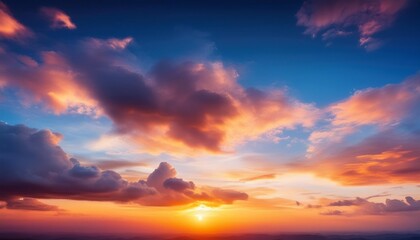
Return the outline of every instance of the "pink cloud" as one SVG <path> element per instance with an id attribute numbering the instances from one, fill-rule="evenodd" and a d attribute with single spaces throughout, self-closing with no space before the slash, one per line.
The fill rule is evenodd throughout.
<path id="1" fill-rule="evenodd" d="M 72 22 L 70 16 L 69 16 L 61 10 L 54 8 L 47 7 L 43 7 L 42 9 L 41 7 L 41 13 L 51 22 L 50 24 L 51 28 L 60 29 L 58 28 L 77 29 L 76 25 Z"/>
<path id="2" fill-rule="evenodd" d="M 398 84 L 390 84 L 380 88 L 374 88 L 357 91 L 347 100 L 331 105 L 329 109 L 333 115 L 332 124 L 336 126 L 349 125 L 362 125 L 373 124 L 384 125 L 397 123 L 407 115 L 416 102 L 420 101 L 420 76 L 416 76 Z"/>
<path id="3" fill-rule="evenodd" d="M 368 50 L 372 50 L 379 46 L 380 42 L 373 37 L 373 35 L 389 27 L 394 21 L 397 14 L 407 5 L 407 1 L 403 0 L 399 1 L 387 0 L 354 0 L 350 1 L 344 0 L 321 0 L 317 1 L 306 1 L 297 13 L 298 25 L 306 27 L 305 34 L 309 34 L 314 37 L 321 32 L 325 33 L 324 39 L 344 35 L 338 34 L 326 33 L 332 30 L 338 33 L 344 33 L 346 29 L 357 28 L 359 32 L 360 45 Z"/>
<path id="4" fill-rule="evenodd" d="M 115 133 L 130 136 L 132 141 L 148 151 L 154 153 L 168 151 L 175 153 L 213 152 L 217 153 L 231 151 L 236 145 L 246 141 L 258 139 L 270 133 L 280 134 L 283 129 L 291 129 L 298 126 L 311 127 L 318 117 L 318 110 L 311 104 L 303 103 L 289 96 L 284 89 L 275 89 L 264 91 L 251 88 L 245 88 L 238 83 L 238 73 L 232 68 L 226 67 L 220 62 L 159 62 L 147 74 L 142 74 L 125 62 L 128 54 L 126 47 L 132 41 L 132 37 L 123 39 L 87 39 L 59 52 L 47 52 L 42 54 L 42 61 L 38 66 L 25 64 L 13 54 L 5 54 L 0 73 L 7 87 L 15 87 L 23 91 L 30 103 L 41 103 L 58 114 L 70 112 L 77 113 L 107 116 L 114 122 Z"/>
<path id="5" fill-rule="evenodd" d="M 0 2 L 0 37 L 2 38 L 17 39 L 31 35 L 31 33 L 29 29 L 28 29 L 17 20 L 13 17 L 11 13 L 7 7 L 4 3 Z"/>
<path id="6" fill-rule="evenodd" d="M 328 147 L 329 145 L 338 143 L 347 136 L 355 132 L 363 126 L 376 126 L 382 129 L 387 128 L 391 128 L 396 125 L 415 114 L 415 106 L 420 103 L 420 77 L 417 75 L 397 84 L 391 84 L 378 88 L 370 88 L 357 91 L 347 99 L 329 106 L 325 111 L 329 116 L 328 124 L 325 128 L 316 130 L 311 133 L 309 138 L 310 146 L 308 152 L 312 153 L 322 149 L 323 145 Z"/>

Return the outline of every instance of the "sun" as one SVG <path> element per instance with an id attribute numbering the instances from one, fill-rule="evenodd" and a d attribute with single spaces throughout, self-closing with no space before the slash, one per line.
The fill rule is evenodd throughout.
<path id="1" fill-rule="evenodd" d="M 201 214 L 196 214 L 196 217 L 198 221 L 202 222 L 204 220 L 204 216 Z"/>
<path id="2" fill-rule="evenodd" d="M 198 222 L 203 222 L 208 214 L 210 214 L 210 211 L 213 209 L 203 204 L 200 204 L 200 205 L 190 209 L 187 211 L 189 212 L 193 215 Z"/>

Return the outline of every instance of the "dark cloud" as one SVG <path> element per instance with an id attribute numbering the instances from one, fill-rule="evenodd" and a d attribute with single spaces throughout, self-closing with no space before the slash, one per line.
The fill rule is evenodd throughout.
<path id="1" fill-rule="evenodd" d="M 0 149 L 0 187 L 2 190 L 0 197 L 4 198 L 16 196 L 59 198 L 79 199 L 105 201 L 126 201 L 133 200 L 146 195 L 154 194 L 155 190 L 144 184 L 134 183 L 130 183 L 122 179 L 118 173 L 111 171 L 100 171 L 96 166 L 81 166 L 77 160 L 68 158 L 68 156 L 58 145 L 61 135 L 52 132 L 48 130 L 38 130 L 29 128 L 23 125 L 10 126 L 4 123 L 0 123 L 0 140 L 1 144 Z"/>
<path id="2" fill-rule="evenodd" d="M 354 212 L 350 214 L 374 215 L 392 213 L 399 212 L 416 211 L 420 211 L 420 200 L 416 200 L 408 195 L 405 199 L 405 201 L 396 199 L 386 199 L 385 203 L 380 203 L 368 201 L 369 198 L 365 199 L 359 197 L 355 199 L 349 200 L 342 200 L 334 202 L 329 203 L 326 207 L 354 207 Z"/>
<path id="3" fill-rule="evenodd" d="M 328 206 L 352 206 L 359 205 L 363 204 L 367 202 L 367 200 L 358 197 L 354 200 L 342 200 L 328 204 Z"/>
<path id="4" fill-rule="evenodd" d="M 195 185 L 193 182 L 189 181 L 184 181 L 183 179 L 177 178 L 167 178 L 163 183 L 163 185 L 165 188 L 175 190 L 173 191 L 183 192 L 186 190 L 193 190 L 195 189 Z"/>
<path id="5" fill-rule="evenodd" d="M 30 198 L 20 198 L 18 199 L 14 198 L 16 199 L 11 199 L 7 200 L 6 205 L 6 209 L 23 210 L 44 211 L 62 211 L 56 206 L 50 205 L 43 203 L 40 201 L 36 199 Z"/>
<path id="6" fill-rule="evenodd" d="M 32 198 L 51 198 L 102 201 L 131 202 L 147 205 L 177 205 L 191 203 L 197 201 L 209 201 L 219 203 L 231 203 L 236 200 L 247 200 L 247 194 L 231 190 L 216 189 L 213 194 L 197 190 L 194 183 L 177 178 L 175 168 L 163 161 L 148 177 L 146 181 L 129 182 L 125 180 L 116 172 L 109 170 L 102 171 L 96 166 L 83 166 L 78 160 L 71 158 L 62 150 L 58 144 L 62 136 L 47 130 L 40 130 L 29 128 L 23 125 L 10 125 L 0 122 L 0 172 L 0 200 L 7 202 L 6 207 L 16 209 L 47 210 L 56 210 L 55 208 L 42 203 Z"/>
<path id="7" fill-rule="evenodd" d="M 316 118 L 317 109 L 310 104 L 304 104 L 288 96 L 284 90 L 280 89 L 265 91 L 243 88 L 237 81 L 238 74 L 234 69 L 226 67 L 220 62 L 178 62 L 162 61 L 156 64 L 147 73 L 140 73 L 127 61 L 134 58 L 126 49 L 131 42 L 132 38 L 103 40 L 94 38 L 76 42 L 70 46 L 61 45 L 60 50 L 40 53 L 40 63 L 27 56 L 20 56 L 9 51 L 5 54 L 0 54 L 0 74 L 4 86 L 18 88 L 29 103 L 41 104 L 58 114 L 71 112 L 83 114 L 104 115 L 110 118 L 114 124 L 113 133 L 127 135 L 132 138 L 133 142 L 151 151 L 159 152 L 168 151 L 175 152 L 198 151 L 222 152 L 245 140 L 259 137 L 271 131 L 300 125 L 311 126 Z M 247 132 L 242 130 L 248 125 L 255 126 Z"/>

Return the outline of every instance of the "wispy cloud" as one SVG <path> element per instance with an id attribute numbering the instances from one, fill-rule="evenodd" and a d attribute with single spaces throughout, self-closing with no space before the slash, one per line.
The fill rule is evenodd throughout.
<path id="1" fill-rule="evenodd" d="M 20 23 L 17 19 L 15 19 L 8 8 L 4 3 L 0 2 L 0 37 L 2 38 L 15 39 L 20 39 L 27 36 L 31 35 L 31 31 L 26 27 Z"/>
<path id="2" fill-rule="evenodd" d="M 312 0 L 304 2 L 297 14 L 297 24 L 306 27 L 305 34 L 309 34 L 314 37 L 321 32 L 324 40 L 330 39 L 343 36 L 350 35 L 350 31 L 355 27 L 359 34 L 359 44 L 367 50 L 373 50 L 379 47 L 381 44 L 380 40 L 373 38 L 375 34 L 391 26 L 399 12 L 407 5 L 407 1 L 403 0 L 399 1 L 387 0 L 354 0 L 350 1 L 342 0 L 321 0 L 315 1 Z"/>
<path id="3" fill-rule="evenodd" d="M 69 29 L 77 29 L 76 25 L 72 22 L 70 16 L 67 15 L 67 14 L 60 10 L 56 8 L 47 7 L 43 7 L 40 11 L 50 22 L 50 27 L 56 29 L 64 28 Z"/>

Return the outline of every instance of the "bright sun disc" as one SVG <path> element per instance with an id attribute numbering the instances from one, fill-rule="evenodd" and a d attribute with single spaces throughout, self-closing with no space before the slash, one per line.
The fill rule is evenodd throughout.
<path id="1" fill-rule="evenodd" d="M 201 214 L 197 214 L 196 217 L 198 221 L 203 221 L 203 215 Z"/>

